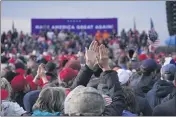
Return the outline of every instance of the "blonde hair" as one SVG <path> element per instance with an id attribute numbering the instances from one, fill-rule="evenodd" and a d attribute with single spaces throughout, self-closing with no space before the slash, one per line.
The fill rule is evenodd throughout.
<path id="1" fill-rule="evenodd" d="M 10 84 L 7 80 L 7 79 L 3 77 L 3 78 L 0 79 L 1 85 L 1 89 L 4 89 L 8 91 L 8 96 L 7 100 L 10 100 L 12 95 L 12 88 Z"/>
<path id="2" fill-rule="evenodd" d="M 41 91 L 37 100 L 33 107 L 33 110 L 37 110 L 50 112 L 51 113 L 58 112 L 62 112 L 63 110 L 65 97 L 66 97 L 64 89 L 59 87 L 49 87 L 45 88 Z"/>

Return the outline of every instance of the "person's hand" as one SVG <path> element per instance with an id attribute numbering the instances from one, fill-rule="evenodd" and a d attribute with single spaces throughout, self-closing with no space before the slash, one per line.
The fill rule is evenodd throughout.
<path id="1" fill-rule="evenodd" d="M 86 65 L 92 70 L 93 70 L 97 63 L 96 59 L 98 50 L 98 43 L 95 41 L 93 41 L 90 45 L 88 50 L 86 47 L 85 57 L 86 61 Z"/>
<path id="2" fill-rule="evenodd" d="M 37 71 L 37 76 L 40 77 L 45 77 L 45 73 L 44 64 L 40 64 Z"/>
<path id="3" fill-rule="evenodd" d="M 104 71 L 110 70 L 109 64 L 108 61 L 109 59 L 108 54 L 108 50 L 102 43 L 99 47 L 99 57 L 97 57 L 98 64 L 100 68 Z"/>

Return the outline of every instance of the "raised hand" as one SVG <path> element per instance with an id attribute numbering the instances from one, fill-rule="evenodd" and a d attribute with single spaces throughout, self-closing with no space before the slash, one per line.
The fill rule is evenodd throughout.
<path id="1" fill-rule="evenodd" d="M 37 75 L 40 77 L 46 76 L 45 75 L 45 73 L 44 64 L 40 64 L 37 71 Z"/>
<path id="2" fill-rule="evenodd" d="M 98 43 L 95 41 L 94 41 L 90 44 L 89 49 L 86 48 L 85 56 L 86 60 L 86 65 L 92 70 L 93 70 L 97 63 L 96 59 L 98 50 Z"/>
<path id="3" fill-rule="evenodd" d="M 97 58 L 97 61 L 100 68 L 104 71 L 110 70 L 109 64 L 108 61 L 109 59 L 108 54 L 108 50 L 102 43 L 99 47 L 99 54 Z"/>

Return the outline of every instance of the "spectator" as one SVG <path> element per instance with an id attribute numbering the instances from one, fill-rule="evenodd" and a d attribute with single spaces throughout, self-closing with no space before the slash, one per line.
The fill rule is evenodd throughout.
<path id="1" fill-rule="evenodd" d="M 63 89 L 61 88 L 53 87 L 49 87 L 47 88 L 46 88 L 41 91 L 37 100 L 33 107 L 33 112 L 32 116 L 57 116 L 61 115 L 62 111 L 63 113 L 63 108 L 65 97 L 65 93 Z"/>
<path id="2" fill-rule="evenodd" d="M 170 100 L 155 107 L 152 115 L 155 116 L 176 116 L 176 110 L 175 112 L 176 108 L 176 104 L 175 106 L 176 100 L 176 94 L 175 96 L 176 92 L 176 87 L 175 89 L 176 85 L 176 74 L 175 72 L 174 85 L 174 92 L 173 90 L 174 94 L 172 98 L 171 100 L 170 98 Z"/>
<path id="3" fill-rule="evenodd" d="M 143 47 L 147 46 L 147 42 L 148 38 L 146 33 L 145 32 L 144 30 L 140 36 L 140 43 L 142 47 Z"/>
<path id="4" fill-rule="evenodd" d="M 67 34 L 63 31 L 65 30 L 61 30 L 59 34 L 58 35 L 59 40 L 63 41 L 67 38 Z"/>
<path id="5" fill-rule="evenodd" d="M 23 99 L 24 107 L 26 111 L 26 113 L 23 113 L 29 116 L 33 115 L 32 114 L 32 108 L 38 98 L 40 91 L 41 90 L 34 90 L 36 91 L 31 91 L 27 93 L 26 94 Z"/>
<path id="6" fill-rule="evenodd" d="M 174 87 L 173 83 L 172 83 L 174 80 L 174 75 L 176 71 L 176 67 L 175 66 L 171 64 L 166 64 L 168 65 L 163 66 L 161 70 L 161 75 L 163 79 L 164 80 L 160 80 L 155 83 L 152 89 L 153 90 L 151 90 L 148 92 L 146 97 L 152 109 L 154 109 L 157 105 L 161 104 L 165 97 L 167 97 L 172 91 Z"/>
<path id="7" fill-rule="evenodd" d="M 121 115 L 125 105 L 124 104 L 124 98 L 122 94 L 122 90 L 115 71 L 110 70 L 110 68 L 108 64 L 108 52 L 104 45 L 99 46 L 99 51 L 100 57 L 98 60 L 98 64 L 103 71 L 102 76 L 101 74 L 101 79 L 100 83 L 98 87 L 98 91 L 94 88 L 90 88 L 79 86 L 80 85 L 86 86 L 90 79 L 93 73 L 93 71 L 92 71 L 96 65 L 96 54 L 98 47 L 98 43 L 96 42 L 92 42 L 88 51 L 86 48 L 86 65 L 80 71 L 73 84 L 71 88 L 75 90 L 69 93 L 65 101 L 64 107 L 65 113 L 69 115 L 69 116 L 74 115 L 102 115 L 106 116 L 107 115 L 112 116 L 116 116 Z M 112 102 L 109 106 L 105 107 L 105 104 L 103 98 L 100 94 L 99 91 L 108 96 L 112 97 Z M 94 96 L 98 97 L 95 100 Z M 83 93 L 78 93 L 78 91 L 82 92 Z M 88 98 L 83 98 L 86 96 Z M 84 103 L 86 102 L 91 102 L 89 103 Z M 76 102 L 76 103 L 73 102 L 77 101 Z M 79 99 L 77 98 L 80 97 Z M 77 106 L 76 108 L 74 107 Z"/>
<path id="8" fill-rule="evenodd" d="M 108 30 L 104 30 L 103 35 L 102 33 L 103 39 L 107 40 L 105 39 L 109 39 L 110 36 L 108 32 L 106 31 Z"/>
<path id="9" fill-rule="evenodd" d="M 146 60 L 145 60 L 142 62 L 141 69 L 142 74 L 138 76 L 140 77 L 132 79 L 131 78 L 130 85 L 130 86 L 134 88 L 135 92 L 138 96 L 145 97 L 148 91 L 151 90 L 155 82 L 155 75 L 152 75 L 156 72 L 154 72 L 157 68 L 157 63 L 152 59 L 148 59 Z"/>
<path id="10" fill-rule="evenodd" d="M 79 34 L 80 39 L 83 40 L 87 40 L 88 36 L 87 38 L 87 33 L 83 30 L 81 30 L 81 32 Z"/>
<path id="11" fill-rule="evenodd" d="M 51 40 L 52 40 L 54 36 L 54 32 L 50 29 L 47 33 L 47 38 Z"/>
<path id="12" fill-rule="evenodd" d="M 102 35 L 100 31 L 101 30 L 98 30 L 95 35 L 95 39 L 98 41 L 102 39 Z"/>

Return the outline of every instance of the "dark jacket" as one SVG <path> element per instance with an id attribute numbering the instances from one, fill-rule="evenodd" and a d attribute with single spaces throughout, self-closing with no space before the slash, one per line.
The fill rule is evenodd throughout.
<path id="1" fill-rule="evenodd" d="M 95 78 L 97 77 L 93 78 L 92 78 L 87 85 L 87 87 L 92 87 L 96 89 L 98 88 L 98 84 L 99 84 L 101 79 L 99 78 Z"/>
<path id="2" fill-rule="evenodd" d="M 34 90 L 36 91 L 31 91 L 26 94 L 23 99 L 23 101 L 25 109 L 28 113 L 32 112 L 32 108 L 38 98 L 40 91 L 41 90 Z"/>
<path id="3" fill-rule="evenodd" d="M 137 84 L 134 88 L 134 90 L 137 96 L 145 97 L 149 90 L 150 91 L 151 90 L 155 82 L 155 80 L 151 75 L 147 76 L 145 75 L 141 75 L 139 78 L 139 80 Z"/>
<path id="4" fill-rule="evenodd" d="M 156 116 L 176 116 L 176 94 L 172 99 L 155 107 L 153 111 L 153 114 L 151 115 Z"/>
<path id="5" fill-rule="evenodd" d="M 113 93 L 112 95 L 110 94 L 112 99 L 112 103 L 108 106 L 105 109 L 103 113 L 103 116 L 121 116 L 124 109 L 125 109 L 125 105 L 123 93 L 121 88 L 120 83 L 118 79 L 117 73 L 114 71 L 110 71 L 112 70 L 104 72 L 101 74 L 101 78 L 100 85 L 105 86 L 101 88 L 108 92 Z"/>
<path id="6" fill-rule="evenodd" d="M 75 88 L 80 85 L 82 85 L 86 87 L 91 78 L 92 74 L 93 76 L 93 71 L 90 69 L 89 69 L 87 65 L 86 65 L 82 67 L 79 72 L 72 85 L 70 88 L 71 90 Z"/>
<path id="7" fill-rule="evenodd" d="M 138 105 L 138 113 L 142 113 L 143 116 L 151 116 L 152 114 L 152 110 L 146 98 L 140 97 L 141 96 L 136 96 L 136 98 Z"/>
<path id="8" fill-rule="evenodd" d="M 102 91 L 106 93 L 110 92 L 113 93 L 111 99 L 112 97 L 112 101 L 111 105 L 107 106 L 102 114 L 104 115 L 102 116 L 121 116 L 123 111 L 125 108 L 124 98 L 120 84 L 118 78 L 117 73 L 114 71 L 110 71 L 112 70 L 104 72 L 103 72 L 100 77 L 100 86 L 98 86 L 102 88 L 99 88 L 104 90 Z M 89 69 L 87 65 L 83 66 L 85 67 L 82 67 L 73 83 L 72 87 L 71 88 L 73 89 L 78 86 L 80 85 L 87 86 L 88 83 L 91 78 L 92 74 L 93 76 L 93 71 Z"/>
<path id="9" fill-rule="evenodd" d="M 161 104 L 162 99 L 164 99 L 167 95 L 171 93 L 174 87 L 175 86 L 171 83 L 166 82 L 168 81 L 162 80 L 160 80 L 156 82 L 151 90 L 147 93 L 146 98 L 148 101 L 153 111 L 154 107 L 155 107 L 160 104 Z"/>

